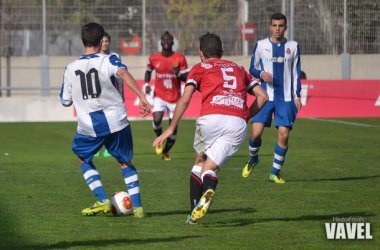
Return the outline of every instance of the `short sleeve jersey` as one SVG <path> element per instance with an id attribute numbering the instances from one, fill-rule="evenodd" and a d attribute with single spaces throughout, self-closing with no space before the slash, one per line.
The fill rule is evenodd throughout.
<path id="1" fill-rule="evenodd" d="M 120 78 L 115 78 L 113 82 L 114 85 L 118 90 L 122 97 L 123 99 L 124 95 L 123 84 L 123 80 Z M 110 55 L 114 55 L 118 57 L 120 60 L 121 63 L 121 58 L 118 53 L 112 52 L 111 50 Z"/>
<path id="2" fill-rule="evenodd" d="M 162 57 L 161 51 L 149 57 L 147 65 L 147 71 L 156 71 L 155 80 L 154 96 L 160 98 L 165 101 L 171 103 L 176 103 L 179 99 L 181 94 L 181 90 L 180 86 L 181 82 L 179 77 L 173 73 L 173 67 L 178 67 L 181 75 L 189 71 L 187 62 L 185 58 L 181 53 L 175 52 L 169 57 Z"/>
<path id="3" fill-rule="evenodd" d="M 244 68 L 230 61 L 219 59 L 213 59 L 198 64 L 193 67 L 188 76 L 186 85 L 191 84 L 195 86 L 201 93 L 202 99 L 201 112 L 201 116 L 213 114 L 218 114 L 236 116 L 245 119 L 249 116 L 249 110 L 247 104 L 247 91 L 254 86 L 257 82 L 253 77 L 246 72 Z"/>
<path id="4" fill-rule="evenodd" d="M 129 125 L 128 124 L 126 109 L 121 96 L 113 84 L 113 78 L 121 79 L 116 74 L 119 69 L 126 67 L 116 55 L 106 55 L 98 53 L 83 55 L 78 59 L 70 64 L 65 69 L 60 96 L 61 103 L 65 105 L 70 105 L 74 102 L 78 118 L 78 122 L 77 133 L 94 137 L 104 136 L 118 131 Z"/>
<path id="5" fill-rule="evenodd" d="M 273 82 L 266 82 L 262 81 L 261 85 L 268 95 L 270 101 L 283 102 L 288 102 L 292 101 L 296 98 L 300 98 L 301 87 L 300 76 L 301 63 L 300 56 L 300 50 L 298 42 L 286 40 L 282 44 L 273 43 L 270 38 L 266 38 L 257 42 L 254 48 L 249 72 L 256 78 L 260 78 L 260 76 L 263 71 L 271 73 L 273 77 Z"/>

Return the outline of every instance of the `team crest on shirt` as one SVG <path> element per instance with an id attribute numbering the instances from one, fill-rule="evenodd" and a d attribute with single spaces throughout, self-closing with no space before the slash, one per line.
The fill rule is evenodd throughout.
<path id="1" fill-rule="evenodd" d="M 211 64 L 202 62 L 201 64 L 201 68 L 202 67 L 206 69 L 211 69 L 213 66 Z"/>
<path id="2" fill-rule="evenodd" d="M 286 50 L 286 54 L 290 54 L 291 52 L 291 51 L 288 47 Z"/>

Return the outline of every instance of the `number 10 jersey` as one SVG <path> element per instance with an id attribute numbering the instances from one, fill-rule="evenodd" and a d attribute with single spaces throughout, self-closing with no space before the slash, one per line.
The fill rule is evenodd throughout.
<path id="1" fill-rule="evenodd" d="M 79 134 L 86 135 L 93 137 L 104 136 L 118 131 L 129 125 L 127 118 L 127 112 L 124 103 L 120 94 L 113 84 L 114 78 L 119 78 L 116 73 L 121 68 L 127 68 L 116 55 L 106 55 L 98 53 L 83 55 L 78 59 L 70 64 L 65 69 L 60 96 L 61 102 L 64 106 L 69 106 L 74 102 L 78 118 L 78 124 L 77 131 Z"/>

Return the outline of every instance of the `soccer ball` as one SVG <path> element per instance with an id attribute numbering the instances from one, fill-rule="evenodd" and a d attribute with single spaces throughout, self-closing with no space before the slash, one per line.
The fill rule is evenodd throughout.
<path id="1" fill-rule="evenodd" d="M 119 191 L 112 194 L 112 195 L 110 199 L 111 203 L 111 210 L 112 214 L 116 216 L 120 216 L 132 214 L 133 210 L 133 207 L 130 196 L 129 196 L 128 192 L 123 191 Z"/>

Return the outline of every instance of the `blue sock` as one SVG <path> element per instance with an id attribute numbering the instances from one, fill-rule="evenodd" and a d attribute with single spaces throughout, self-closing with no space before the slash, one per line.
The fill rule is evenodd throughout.
<path id="1" fill-rule="evenodd" d="M 136 168 L 132 165 L 128 167 L 123 169 L 122 170 L 122 174 L 124 178 L 125 183 L 126 183 L 129 195 L 130 195 L 133 206 L 133 208 L 139 207 L 143 206 L 141 204 L 140 190 L 138 177 Z"/>
<path id="2" fill-rule="evenodd" d="M 103 200 L 109 199 L 102 184 L 99 173 L 96 169 L 92 162 L 89 163 L 83 162 L 80 166 L 85 180 L 87 184 L 95 196 L 97 196 L 98 200 L 98 201 L 103 202 Z"/>
<path id="3" fill-rule="evenodd" d="M 282 148 L 277 144 L 276 144 L 274 153 L 274 157 L 271 174 L 275 174 L 275 175 L 279 174 L 284 163 L 285 157 L 287 150 L 287 149 Z"/>
<path id="4" fill-rule="evenodd" d="M 258 158 L 258 152 L 260 148 L 261 144 L 261 138 L 257 141 L 253 142 L 250 136 L 249 141 L 249 145 L 250 159 L 250 163 L 257 163 L 259 161 Z"/>

